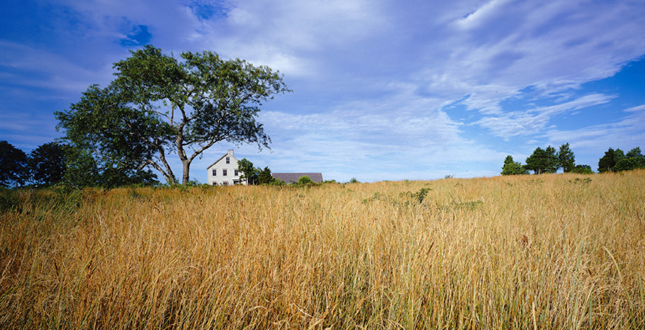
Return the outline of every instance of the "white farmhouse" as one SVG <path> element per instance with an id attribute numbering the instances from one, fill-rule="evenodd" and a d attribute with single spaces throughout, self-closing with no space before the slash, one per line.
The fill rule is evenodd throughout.
<path id="1" fill-rule="evenodd" d="M 243 173 L 238 170 L 238 160 L 234 157 L 232 148 L 228 152 L 221 157 L 207 168 L 208 174 L 208 185 L 225 185 L 246 184 L 246 182 L 241 181 L 240 177 Z"/>

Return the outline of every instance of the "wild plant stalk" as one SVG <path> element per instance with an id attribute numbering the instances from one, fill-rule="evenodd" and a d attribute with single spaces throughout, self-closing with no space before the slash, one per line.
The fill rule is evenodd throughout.
<path id="1" fill-rule="evenodd" d="M 52 192 L 23 193 L 21 211 L 5 212 L 0 220 L 0 327 L 5 329 L 26 328 L 98 328 L 109 329 L 160 328 L 341 328 L 562 329 L 636 329 L 645 327 L 645 170 L 622 174 L 526 176 L 342 185 L 334 184 L 308 188 L 254 187 L 224 187 L 220 188 L 88 190 L 67 199 L 46 197 Z"/>

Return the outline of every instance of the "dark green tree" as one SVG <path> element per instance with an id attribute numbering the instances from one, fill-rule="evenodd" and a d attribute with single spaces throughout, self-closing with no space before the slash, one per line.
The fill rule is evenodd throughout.
<path id="1" fill-rule="evenodd" d="M 103 187 L 110 188 L 129 185 L 138 184 L 152 185 L 158 183 L 156 175 L 148 170 L 140 170 L 133 168 L 120 167 L 108 161 L 97 160 L 98 157 L 93 156 L 90 149 L 84 148 L 65 147 L 66 151 L 65 156 L 67 160 L 65 173 L 63 177 L 63 183 L 70 186 L 79 187 Z"/>
<path id="2" fill-rule="evenodd" d="M 250 185 L 258 184 L 258 177 L 262 169 L 254 167 L 252 162 L 244 158 L 238 161 L 238 168 L 242 174 L 240 177 L 241 180 L 246 180 L 247 184 Z"/>
<path id="3" fill-rule="evenodd" d="M 575 157 L 574 153 L 570 149 L 569 143 L 564 143 L 566 144 L 561 145 L 557 155 L 559 163 L 559 167 L 563 169 L 564 173 L 568 173 L 572 171 L 575 166 Z"/>
<path id="4" fill-rule="evenodd" d="M 0 186 L 11 187 L 22 186 L 29 179 L 28 162 L 27 155 L 21 150 L 15 147 L 6 141 L 0 141 Z"/>
<path id="5" fill-rule="evenodd" d="M 213 145 L 222 141 L 237 143 L 255 143 L 260 148 L 269 146 L 270 139 L 264 132 L 262 124 L 256 121 L 262 102 L 273 98 L 274 94 L 288 92 L 281 75 L 264 66 L 256 67 L 241 59 L 223 61 L 217 54 L 210 52 L 196 53 L 186 52 L 181 54 L 182 61 L 161 53 L 160 49 L 147 45 L 144 49 L 132 52 L 130 57 L 114 64 L 116 79 L 106 88 L 102 89 L 94 84 L 85 92 L 80 102 L 71 105 L 69 110 L 55 113 L 60 127 L 66 131 L 65 139 L 76 148 L 88 149 L 99 165 L 99 170 L 109 169 L 137 175 L 145 168 L 154 168 L 161 173 L 170 185 L 178 182 L 166 156 L 170 153 L 176 153 L 182 164 L 181 184 L 188 185 L 191 162 Z"/>
<path id="6" fill-rule="evenodd" d="M 28 162 L 31 175 L 31 181 L 36 184 L 45 185 L 52 185 L 63 181 L 63 179 L 66 169 L 67 158 L 66 157 L 66 146 L 55 142 L 51 142 L 42 145 L 32 151 L 29 156 Z"/>
<path id="7" fill-rule="evenodd" d="M 572 169 L 571 173 L 584 174 L 591 174 L 593 173 L 591 167 L 588 165 L 577 165 Z"/>
<path id="8" fill-rule="evenodd" d="M 642 155 L 640 147 L 636 147 L 632 149 L 626 154 L 626 157 L 631 158 L 641 159 L 645 160 L 645 157 Z"/>
<path id="9" fill-rule="evenodd" d="M 551 146 L 548 146 L 545 150 L 545 157 L 546 173 L 556 173 L 560 166 L 560 163 L 558 157 L 557 152 L 555 148 Z"/>
<path id="10" fill-rule="evenodd" d="M 271 171 L 267 165 L 259 174 L 258 179 L 258 183 L 266 185 L 266 184 L 270 184 L 273 182 L 273 178 L 271 174 Z"/>
<path id="11" fill-rule="evenodd" d="M 532 171 L 536 174 L 541 174 L 546 172 L 547 168 L 547 161 L 546 163 L 547 156 L 546 152 L 541 147 L 537 147 L 534 151 L 531 156 L 526 159 L 524 167 L 527 170 Z"/>
<path id="12" fill-rule="evenodd" d="M 626 154 L 624 158 L 617 160 L 613 170 L 618 172 L 623 171 L 627 171 L 636 169 L 641 168 L 645 168 L 645 158 L 641 152 L 640 147 L 636 147 L 631 150 Z M 615 152 L 614 156 L 617 154 Z"/>
<path id="13" fill-rule="evenodd" d="M 636 158 L 631 157 L 627 158 L 627 157 L 622 159 L 616 163 L 612 170 L 616 172 L 635 170 L 634 169 L 642 168 L 643 167 L 641 161 Z"/>
<path id="14" fill-rule="evenodd" d="M 504 175 L 517 175 L 526 174 L 526 170 L 523 167 L 520 162 L 514 162 L 513 157 L 509 155 L 505 159 L 501 174 Z"/>
<path id="15" fill-rule="evenodd" d="M 603 157 L 599 160 L 598 165 L 598 173 L 602 173 L 610 171 L 613 171 L 614 166 L 621 160 L 625 158 L 624 152 L 620 149 L 615 149 L 609 148 Z"/>

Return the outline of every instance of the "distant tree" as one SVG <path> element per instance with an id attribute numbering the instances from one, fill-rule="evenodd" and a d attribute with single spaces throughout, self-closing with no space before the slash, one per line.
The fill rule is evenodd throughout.
<path id="1" fill-rule="evenodd" d="M 636 158 L 631 157 L 629 158 L 626 157 L 617 162 L 612 170 L 616 172 L 635 170 L 634 169 L 642 168 L 643 166 L 641 162 Z"/>
<path id="2" fill-rule="evenodd" d="M 588 165 L 577 165 L 572 169 L 571 173 L 584 174 L 591 174 L 593 173 L 591 167 Z"/>
<path id="3" fill-rule="evenodd" d="M 537 147 L 531 155 L 526 159 L 524 167 L 527 170 L 533 171 L 536 174 L 541 174 L 546 172 L 547 168 L 547 161 L 546 163 L 547 156 L 546 152 L 541 147 Z"/>
<path id="4" fill-rule="evenodd" d="M 569 142 L 560 146 L 559 150 L 557 155 L 559 163 L 559 167 L 563 169 L 564 173 L 568 173 L 572 171 L 575 166 L 575 158 L 574 154 L 570 149 Z"/>
<path id="5" fill-rule="evenodd" d="M 601 173 L 612 171 L 615 165 L 621 160 L 625 158 L 624 152 L 620 149 L 615 149 L 609 148 L 603 157 L 599 160 L 598 165 L 598 172 Z"/>
<path id="6" fill-rule="evenodd" d="M 626 154 L 626 157 L 630 158 L 645 159 L 645 157 L 642 155 L 640 147 L 636 147 L 632 149 Z"/>
<path id="7" fill-rule="evenodd" d="M 67 158 L 66 157 L 66 146 L 55 142 L 51 142 L 42 145 L 35 149 L 30 153 L 28 162 L 32 181 L 37 184 L 48 185 L 52 185 L 63 181 L 64 176 L 66 169 Z"/>
<path id="8" fill-rule="evenodd" d="M 349 181 L 348 183 L 359 183 L 361 182 L 356 179 L 357 178 L 352 177 Z"/>
<path id="9" fill-rule="evenodd" d="M 617 163 L 621 160 L 627 157 L 625 155 L 624 153 L 621 149 L 617 148 L 614 152 L 614 161 Z"/>
<path id="10" fill-rule="evenodd" d="M 218 55 L 208 51 L 201 53 L 183 52 L 181 61 L 161 53 L 160 49 L 146 45 L 143 49 L 132 52 L 130 57 L 114 64 L 116 79 L 106 88 L 100 88 L 96 85 L 90 86 L 78 103 L 71 105 L 69 110 L 54 113 L 59 122 L 58 128 L 65 129 L 65 138 L 73 147 L 86 150 L 96 161 L 99 171 L 119 172 L 119 178 L 129 174 L 139 177 L 147 173 L 140 170 L 153 168 L 161 173 L 169 184 L 177 183 L 176 177 L 167 159 L 168 154 L 176 153 L 182 164 L 181 184 L 187 185 L 189 181 L 189 172 L 192 161 L 213 145 L 222 141 L 257 144 L 259 148 L 268 146 L 270 139 L 257 119 L 262 103 L 272 98 L 274 94 L 288 92 L 281 75 L 265 66 L 255 66 L 243 60 L 222 60 Z"/>
<path id="11" fill-rule="evenodd" d="M 314 183 L 314 181 L 308 176 L 302 176 L 298 179 L 297 183 L 300 185 L 305 185 Z"/>
<path id="12" fill-rule="evenodd" d="M 246 180 L 247 184 L 250 185 L 258 184 L 258 179 L 259 175 L 262 170 L 254 167 L 252 162 L 251 162 L 245 158 L 241 159 L 243 160 L 238 161 L 238 168 L 242 174 L 240 178 L 242 180 Z"/>
<path id="13" fill-rule="evenodd" d="M 258 179 L 258 183 L 261 184 L 271 184 L 273 180 L 273 178 L 271 172 L 271 171 L 267 165 L 259 174 Z"/>
<path id="14" fill-rule="evenodd" d="M 636 147 L 631 150 L 626 154 L 624 158 L 617 160 L 613 170 L 618 172 L 623 171 L 627 171 L 636 169 L 641 168 L 645 168 L 645 158 L 641 152 L 640 147 Z M 616 158 L 616 151 L 614 155 Z"/>
<path id="15" fill-rule="evenodd" d="M 28 162 L 27 155 L 21 150 L 15 147 L 6 141 L 0 141 L 0 186 L 11 187 L 22 186 L 29 179 Z"/>
<path id="16" fill-rule="evenodd" d="M 526 174 L 526 170 L 523 167 L 520 162 L 514 162 L 513 157 L 509 155 L 505 159 L 501 174 L 504 175 L 517 175 Z"/>
<path id="17" fill-rule="evenodd" d="M 546 159 L 545 160 L 546 172 L 549 173 L 556 173 L 560 166 L 560 163 L 558 157 L 557 152 L 555 148 L 551 146 L 548 146 L 545 150 L 545 155 Z"/>
<path id="18" fill-rule="evenodd" d="M 626 155 L 626 157 L 631 158 L 635 158 L 640 163 L 641 167 L 645 167 L 645 157 L 641 152 L 641 151 L 640 147 L 636 147 L 629 151 Z"/>

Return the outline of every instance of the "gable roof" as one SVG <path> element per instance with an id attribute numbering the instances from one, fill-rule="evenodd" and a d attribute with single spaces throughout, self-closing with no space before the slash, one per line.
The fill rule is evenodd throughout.
<path id="1" fill-rule="evenodd" d="M 300 177 L 304 176 L 308 176 L 311 180 L 317 183 L 322 183 L 323 180 L 322 173 L 272 173 L 273 178 L 278 178 L 282 180 L 287 184 L 294 183 L 296 183 Z"/>
<path id="2" fill-rule="evenodd" d="M 207 171 L 209 169 L 223 159 L 227 156 L 228 156 L 236 160 L 237 160 L 232 153 L 232 150 L 230 150 L 222 156 L 213 163 L 207 167 Z"/>

